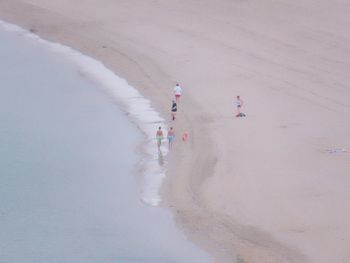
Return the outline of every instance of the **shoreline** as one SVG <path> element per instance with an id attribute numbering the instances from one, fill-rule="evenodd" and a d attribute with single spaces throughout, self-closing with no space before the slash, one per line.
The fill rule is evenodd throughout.
<path id="1" fill-rule="evenodd" d="M 0 169 L 4 186 L 0 194 L 3 201 L 1 207 L 4 231 L 1 236 L 2 243 L 0 247 L 2 260 L 12 262 L 29 261 L 33 262 L 62 260 L 69 261 L 73 257 L 75 262 L 98 262 L 107 260 L 150 262 L 176 261 L 185 262 L 212 262 L 210 255 L 192 244 L 176 224 L 170 211 L 157 207 L 149 207 L 158 199 L 158 195 L 139 195 L 143 176 L 135 171 L 140 161 L 140 153 L 134 152 L 141 144 L 145 144 L 145 137 L 132 118 L 138 111 L 127 112 L 116 105 L 116 101 L 101 90 L 100 83 L 93 81 L 96 70 L 100 78 L 105 77 L 106 82 L 112 81 L 110 88 L 117 87 L 124 100 L 134 89 L 127 93 L 117 77 L 107 78 L 108 71 L 95 61 L 69 48 L 56 43 L 49 43 L 14 25 L 4 24 L 0 20 L 0 35 L 1 77 L 3 81 L 1 111 L 2 157 Z M 133 101 L 129 103 L 142 111 L 139 116 L 145 121 L 156 114 L 144 105 L 140 96 L 133 96 Z M 140 200 L 150 196 L 151 205 L 144 205 Z M 154 144 L 152 127 L 150 144 L 154 150 Z"/>
<path id="2" fill-rule="evenodd" d="M 185 219 L 190 216 L 184 213 L 179 213 L 179 209 L 184 210 L 188 209 L 187 205 L 183 206 L 183 201 L 181 206 L 177 205 L 179 201 L 171 197 L 171 194 L 167 193 L 172 179 L 168 177 L 173 176 L 178 167 L 175 168 L 173 164 L 179 163 L 183 159 L 184 150 L 178 147 L 176 142 L 174 148 L 179 151 L 175 154 L 174 151 L 170 152 L 162 146 L 163 150 L 167 156 L 168 162 L 165 168 L 166 172 L 164 178 L 159 180 L 163 181 L 159 190 L 158 188 L 159 193 L 162 198 L 159 204 L 152 204 L 145 201 L 145 205 L 153 205 L 158 206 L 164 209 L 170 209 L 178 226 L 189 236 L 191 241 L 209 253 L 214 258 L 215 262 L 227 263 L 232 262 L 233 258 L 237 258 L 234 250 L 228 248 L 224 249 L 220 248 L 215 242 L 208 240 L 205 234 L 196 233 L 194 226 L 188 226 Z M 33 36 L 48 45 L 62 45 L 63 49 L 68 49 L 74 53 L 78 50 L 84 56 L 91 57 L 99 62 L 99 58 L 84 52 L 84 49 L 78 46 L 72 46 L 66 43 L 63 39 L 52 37 L 48 34 L 40 34 L 41 30 L 40 29 L 31 27 L 25 24 L 18 23 L 16 19 L 13 21 L 3 21 L 9 25 L 17 27 L 26 30 L 25 34 L 33 34 Z M 152 162 L 152 152 L 150 152 L 149 141 L 150 139 L 146 133 L 145 130 L 140 127 L 140 123 L 135 123 L 135 124 L 145 136 L 144 143 L 137 148 L 138 154 L 146 156 L 145 158 Z M 179 121 L 177 117 L 177 127 L 184 131 L 190 131 L 191 135 L 193 133 L 190 123 L 184 114 L 185 120 Z M 152 107 L 156 106 L 156 113 L 158 107 L 163 109 L 158 111 L 163 115 L 170 115 L 170 111 L 164 110 L 165 106 L 157 100 L 156 104 L 152 99 Z M 125 108 L 129 107 L 119 98 L 115 99 L 118 101 L 118 106 L 129 115 L 131 113 Z M 138 64 L 132 59 L 120 52 L 121 58 L 125 59 L 124 63 L 128 63 L 135 64 L 137 69 Z M 185 147 L 188 151 L 187 158 L 191 156 L 193 151 L 193 145 L 186 145 Z M 144 175 L 146 167 L 142 164 L 137 168 Z M 162 127 L 170 126 L 171 122 L 161 119 L 163 123 Z M 165 95 L 171 102 L 172 86 L 169 93 Z M 199 210 L 199 208 L 196 203 L 193 207 L 191 204 L 191 209 Z M 141 74 L 145 75 L 146 79 L 150 77 L 140 68 Z M 183 178 L 188 179 L 186 176 L 191 171 L 188 171 L 183 174 Z M 135 87 L 131 81 L 130 86 L 139 90 L 141 87 Z M 99 82 L 94 75 L 93 81 Z M 117 77 L 120 76 L 118 72 L 114 71 Z M 140 194 L 140 200 L 143 202 L 141 192 Z M 106 65 L 107 70 L 113 70 Z M 130 121 L 134 122 L 135 116 Z M 107 48 L 102 45 L 103 50 Z M 180 110 L 177 115 L 182 114 Z M 113 49 L 113 53 L 118 51 Z M 148 93 L 146 89 L 142 91 Z M 155 143 L 153 148 L 156 149 Z M 187 203 L 186 198 L 183 200 Z M 150 78 L 149 82 L 153 82 Z M 163 166 L 160 170 L 164 170 Z M 126 80 L 128 85 L 130 83 Z M 164 141 L 163 145 L 167 143 Z M 143 158 L 141 156 L 141 163 Z M 190 160 L 188 163 L 192 163 Z M 205 216 L 203 213 L 201 216 Z M 239 262 L 243 263 L 244 261 Z"/>
<path id="3" fill-rule="evenodd" d="M 211 241 L 206 240 L 205 236 L 199 235 L 192 231 L 187 231 L 184 228 L 186 224 L 182 220 L 184 219 L 183 214 L 179 215 L 177 207 L 170 205 L 173 201 L 164 189 L 169 187 L 169 174 L 172 172 L 163 172 L 170 166 L 166 163 L 165 167 L 158 167 L 156 174 L 160 175 L 161 186 L 157 188 L 157 192 L 163 198 L 159 201 L 145 200 L 141 192 L 145 189 L 146 184 L 141 189 L 139 198 L 145 205 L 158 206 L 163 209 L 171 210 L 178 227 L 194 240 L 194 243 L 212 255 L 215 259 L 215 262 L 232 262 L 232 256 L 228 257 L 226 252 L 224 252 Z M 130 121 L 144 134 L 145 138 L 142 143 L 135 149 L 140 157 L 140 163 L 136 169 L 144 176 L 156 175 L 154 172 L 149 174 L 145 171 L 149 166 L 154 167 L 154 152 L 156 145 L 153 141 L 150 133 L 147 133 L 147 128 L 140 126 L 147 125 L 153 125 L 154 121 L 149 124 L 142 119 L 142 117 L 137 117 L 138 114 L 130 110 L 130 105 L 124 100 L 129 100 L 123 96 L 117 96 L 113 99 L 118 103 L 118 106 L 127 116 Z M 30 38 L 37 38 L 37 41 L 41 42 L 55 53 L 62 53 L 69 60 L 77 60 L 71 63 L 76 64 L 78 68 L 83 67 L 79 58 L 73 59 L 74 55 L 90 60 L 89 56 L 66 45 L 62 42 L 51 42 L 51 40 L 47 40 L 40 35 L 38 31 L 31 28 L 23 28 L 9 22 L 0 20 L 0 25 L 6 28 L 5 30 L 16 32 Z M 91 81 L 96 82 L 99 87 L 101 82 L 104 92 L 109 96 L 114 97 L 102 82 L 103 77 L 98 77 L 90 70 L 85 70 Z M 167 157 L 169 164 L 174 161 L 174 157 L 178 161 L 182 158 L 178 157 L 183 153 L 179 148 L 180 152 L 171 157 Z M 166 121 L 161 117 L 157 122 L 165 129 L 171 122 Z M 162 150 L 166 157 L 169 155 L 168 149 L 163 145 L 167 143 L 163 141 Z M 187 130 L 182 127 L 190 127 L 186 121 L 181 121 L 182 124 L 178 125 L 183 130 Z M 125 81 L 126 85 L 134 89 L 134 86 L 129 86 L 128 82 L 121 78 L 121 81 Z M 101 63 L 99 61 L 92 58 L 92 63 Z M 146 164 L 143 163 L 142 159 L 146 159 Z M 130 96 L 132 100 L 136 96 Z M 104 70 L 110 71 L 109 67 Z M 174 167 L 169 170 L 176 170 Z M 117 74 L 115 78 L 120 78 Z M 155 146 L 151 148 L 150 144 Z M 106 66 L 102 63 L 102 67 Z M 141 118 L 139 121 L 135 119 Z M 156 115 L 159 112 L 155 111 Z"/>
<path id="4" fill-rule="evenodd" d="M 133 87 L 128 84 L 127 81 L 116 75 L 102 63 L 75 50 L 59 43 L 51 42 L 47 41 L 36 35 L 16 25 L 8 23 L 0 20 L 0 25 L 5 31 L 17 34 L 24 38 L 33 39 L 55 54 L 62 56 L 76 66 L 80 73 L 89 81 L 95 84 L 103 92 L 116 103 L 128 118 L 143 135 L 144 139 L 141 144 L 137 147 L 140 157 L 140 162 L 145 161 L 138 169 L 144 170 L 143 175 L 149 179 L 144 178 L 144 183 L 140 190 L 140 199 L 146 204 L 152 206 L 158 206 L 161 201 L 158 191 L 153 190 L 159 188 L 164 176 L 164 168 L 160 166 L 157 170 L 153 167 L 157 167 L 156 162 L 157 150 L 154 149 L 153 134 L 154 126 L 161 125 L 166 128 L 166 124 L 164 119 L 160 117 L 158 112 L 153 109 L 150 102 L 145 98 Z M 169 151 L 162 145 L 162 153 L 165 157 Z"/>
<path id="5" fill-rule="evenodd" d="M 231 262 L 236 256 L 239 263 L 344 262 L 350 258 L 346 245 L 350 240 L 349 223 L 343 221 L 349 214 L 347 187 L 350 183 L 348 153 L 331 154 L 333 148 L 350 149 L 350 138 L 346 131 L 350 129 L 348 99 L 350 94 L 347 88 L 350 81 L 347 76 L 350 63 L 346 10 L 350 10 L 349 6 L 324 2 L 317 6 L 302 1 L 257 3 L 229 3 L 224 1 L 213 4 L 208 0 L 199 7 L 195 1 L 170 3 L 148 2 L 98 3 L 93 1 L 81 9 L 81 3 L 35 0 L 28 3 L 23 0 L 1 2 L 0 18 L 32 31 L 49 41 L 62 43 L 102 62 L 119 76 L 124 78 L 155 106 L 156 111 L 168 116 L 173 86 L 177 81 L 184 89 L 177 120 L 176 133 L 189 132 L 190 140 L 185 144 L 177 140 L 169 157 L 167 176 L 161 192 L 164 200 L 161 205 L 172 209 L 177 221 L 195 242 L 215 256 L 216 262 Z M 232 101 L 239 94 L 246 102 L 244 109 L 248 117 L 244 119 L 234 119 Z M 336 14 L 329 18 L 327 13 Z M 289 21 L 299 21 L 293 25 Z"/>

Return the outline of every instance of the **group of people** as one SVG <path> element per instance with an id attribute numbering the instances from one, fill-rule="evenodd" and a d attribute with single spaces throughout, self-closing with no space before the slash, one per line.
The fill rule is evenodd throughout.
<path id="1" fill-rule="evenodd" d="M 182 89 L 179 84 L 176 84 L 174 88 L 174 94 L 175 98 L 172 102 L 171 111 L 171 117 L 172 121 L 175 121 L 177 112 L 177 104 L 179 101 L 182 94 Z M 243 105 L 243 100 L 239 97 L 241 96 L 237 96 L 236 99 L 235 104 L 237 108 L 237 112 L 236 117 L 243 117 L 247 116 L 241 111 L 241 109 Z M 167 133 L 168 146 L 170 150 L 172 147 L 173 142 L 175 138 L 175 133 L 173 127 L 170 127 Z M 158 127 L 158 129 L 156 133 L 156 137 L 158 149 L 160 152 L 160 149 L 162 142 L 164 138 L 163 132 L 161 127 Z M 183 138 L 184 142 L 187 139 L 188 135 L 187 133 L 184 133 Z"/>
<path id="2" fill-rule="evenodd" d="M 179 84 L 176 84 L 174 88 L 174 92 L 175 100 L 172 100 L 171 113 L 171 117 L 172 121 L 175 121 L 177 112 L 177 104 L 179 101 L 182 94 L 182 89 Z M 170 150 L 172 148 L 172 144 L 175 138 L 175 133 L 173 127 L 170 127 L 167 133 L 168 146 Z M 156 138 L 157 142 L 158 150 L 160 150 L 161 144 L 164 138 L 163 132 L 161 127 L 159 127 L 156 134 Z"/>

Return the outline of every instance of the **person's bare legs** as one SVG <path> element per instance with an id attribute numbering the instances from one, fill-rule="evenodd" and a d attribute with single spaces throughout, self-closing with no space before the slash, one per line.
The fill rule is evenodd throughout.
<path id="1" fill-rule="evenodd" d="M 161 144 L 163 137 L 163 133 L 161 129 L 161 127 L 158 127 L 158 128 L 156 135 L 157 145 L 159 152 L 160 150 Z"/>

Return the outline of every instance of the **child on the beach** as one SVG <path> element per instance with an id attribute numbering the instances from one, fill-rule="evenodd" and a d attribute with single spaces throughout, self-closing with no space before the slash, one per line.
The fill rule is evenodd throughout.
<path id="1" fill-rule="evenodd" d="M 169 127 L 171 128 L 168 130 L 167 136 L 169 149 L 173 148 L 172 147 L 172 144 L 175 137 L 175 133 L 174 132 L 173 127 Z"/>

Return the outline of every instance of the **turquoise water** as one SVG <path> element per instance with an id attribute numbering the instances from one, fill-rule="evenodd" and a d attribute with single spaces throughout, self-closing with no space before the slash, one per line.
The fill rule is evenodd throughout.
<path id="1" fill-rule="evenodd" d="M 211 257 L 187 240 L 183 233 L 176 226 L 170 212 L 161 208 L 144 205 L 140 200 L 139 179 L 135 167 L 140 160 L 135 150 L 143 139 L 142 135 L 117 106 L 114 101 L 98 88 L 96 83 L 88 81 L 76 66 L 50 51 L 34 39 L 27 38 L 18 33 L 0 31 L 0 212 L 0 262 L 51 262 L 85 262 L 211 262 Z"/>

